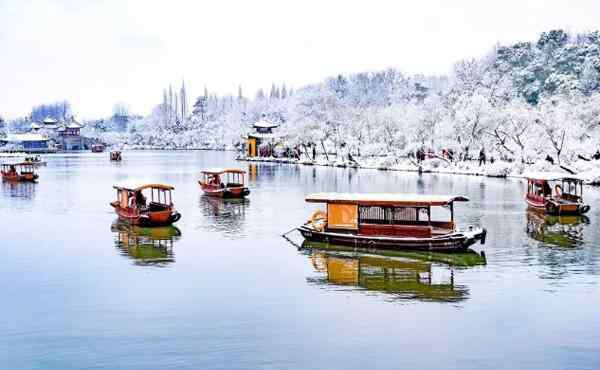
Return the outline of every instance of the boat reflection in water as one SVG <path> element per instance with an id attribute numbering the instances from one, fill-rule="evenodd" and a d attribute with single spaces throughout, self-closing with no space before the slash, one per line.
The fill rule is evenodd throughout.
<path id="1" fill-rule="evenodd" d="M 115 234 L 115 246 L 120 249 L 122 254 L 133 259 L 137 265 L 165 265 L 174 262 L 173 245 L 180 237 L 181 233 L 179 229 L 173 226 L 168 226 L 148 228 L 133 226 L 125 222 L 116 221 L 112 224 L 111 229 Z"/>
<path id="2" fill-rule="evenodd" d="M 323 276 L 307 278 L 308 283 L 324 286 L 347 287 L 361 291 L 385 294 L 393 300 L 413 300 L 447 302 L 459 302 L 468 298 L 468 288 L 462 285 L 455 284 L 453 267 L 467 267 L 485 264 L 485 258 L 471 250 L 461 253 L 446 254 L 430 252 L 414 252 L 380 251 L 375 252 L 339 246 L 322 243 L 304 242 L 301 249 L 308 257 L 316 271 Z"/>
<path id="3" fill-rule="evenodd" d="M 38 184 L 31 182 L 2 182 L 2 191 L 4 196 L 8 198 L 12 198 L 33 199 L 35 195 L 35 189 Z"/>
<path id="4" fill-rule="evenodd" d="M 575 247 L 583 244 L 583 231 L 590 220 L 585 216 L 552 216 L 534 211 L 527 211 L 527 226 L 526 230 L 529 236 L 535 240 L 547 245 L 563 247 Z"/>
<path id="5" fill-rule="evenodd" d="M 219 232 L 228 237 L 233 237 L 238 238 L 244 234 L 244 222 L 246 214 L 246 208 L 249 204 L 250 200 L 245 198 L 241 199 L 224 199 L 201 195 L 199 204 L 203 215 L 201 227 L 210 232 Z"/>

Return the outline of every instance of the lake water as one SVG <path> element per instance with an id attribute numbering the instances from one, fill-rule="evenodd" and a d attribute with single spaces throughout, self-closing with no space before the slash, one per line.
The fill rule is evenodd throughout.
<path id="1" fill-rule="evenodd" d="M 525 185 L 519 180 L 315 167 L 235 162 L 233 152 L 189 152 L 125 152 L 123 163 L 109 163 L 108 153 L 47 156 L 37 184 L 1 184 L 0 209 L 2 228 L 0 267 L 0 369 L 371 369 L 394 368 L 417 369 L 479 369 L 483 368 L 528 369 L 600 369 L 600 191 L 586 187 L 585 195 L 592 208 L 587 218 L 546 219 L 526 212 L 523 196 Z M 474 246 L 475 251 L 485 250 L 485 261 L 476 254 L 453 257 L 424 254 L 367 254 L 319 245 L 294 246 L 279 235 L 302 223 L 317 206 L 304 203 L 304 194 L 317 191 L 452 193 L 467 195 L 472 202 L 456 204 L 459 223 L 480 223 L 488 229 L 487 244 Z M 115 197 L 114 184 L 134 180 L 174 184 L 174 201 L 183 218 L 172 229 L 130 229 L 118 223 L 109 203 Z M 237 165 L 249 171 L 251 194 L 247 202 L 225 202 L 202 197 L 197 183 L 200 168 Z M 297 245 L 303 243 L 298 233 L 289 234 Z"/>

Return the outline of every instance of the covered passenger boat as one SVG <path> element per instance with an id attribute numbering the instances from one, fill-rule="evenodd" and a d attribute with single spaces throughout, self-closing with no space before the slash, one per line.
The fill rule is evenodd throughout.
<path id="1" fill-rule="evenodd" d="M 96 143 L 91 146 L 91 151 L 95 153 L 101 153 L 105 151 L 105 147 L 104 145 L 100 143 Z"/>
<path id="2" fill-rule="evenodd" d="M 463 251 L 478 240 L 485 243 L 486 229 L 470 226 L 462 231 L 458 229 L 454 220 L 454 202 L 469 200 L 462 196 L 436 195 L 414 195 L 395 193 L 346 194 L 342 193 L 319 193 L 306 196 L 306 202 L 326 204 L 326 211 L 319 210 L 314 212 L 309 221 L 298 229 L 306 240 L 327 242 L 333 244 L 347 245 L 359 247 L 410 250 L 447 251 Z"/>
<path id="3" fill-rule="evenodd" d="M 32 163 L 22 162 L 24 163 L 5 164 L 1 164 L 0 171 L 3 181 L 24 182 L 34 182 L 38 179 L 38 175 L 35 171 L 35 167 Z"/>
<path id="4" fill-rule="evenodd" d="M 181 217 L 180 213 L 175 210 L 172 199 L 172 191 L 174 187 L 168 185 L 156 184 L 147 184 L 139 186 L 113 186 L 117 191 L 117 200 L 109 204 L 111 204 L 120 219 L 128 221 L 132 224 L 144 227 L 165 226 L 170 225 L 178 221 Z"/>
<path id="5" fill-rule="evenodd" d="M 250 194 L 250 190 L 244 185 L 245 172 L 244 170 L 233 168 L 228 168 L 224 169 L 212 169 L 201 171 L 201 179 L 198 181 L 201 188 L 206 195 L 209 196 L 224 198 L 242 198 Z"/>
<path id="6" fill-rule="evenodd" d="M 111 151 L 110 154 L 110 160 L 113 161 L 120 161 L 122 160 L 122 156 L 121 151 Z"/>
<path id="7" fill-rule="evenodd" d="M 583 198 L 583 180 L 573 175 L 545 173 L 530 173 L 526 175 L 528 184 L 527 186 L 526 201 L 529 207 L 532 209 L 541 211 L 551 215 L 581 215 L 589 211 L 590 206 L 584 203 Z"/>

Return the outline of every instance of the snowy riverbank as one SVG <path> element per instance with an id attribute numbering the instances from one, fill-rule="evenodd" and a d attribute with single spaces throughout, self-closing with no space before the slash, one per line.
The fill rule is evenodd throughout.
<path id="1" fill-rule="evenodd" d="M 552 164 L 546 161 L 540 161 L 533 164 L 528 164 L 500 161 L 480 165 L 477 161 L 450 162 L 442 159 L 428 159 L 420 163 L 408 158 L 380 157 L 362 158 L 355 162 L 344 161 L 332 158 L 318 157 L 315 161 L 301 157 L 300 160 L 287 158 L 275 158 L 271 157 L 259 158 L 238 157 L 238 160 L 253 162 L 283 163 L 301 165 L 310 165 L 364 169 L 376 169 L 386 171 L 399 171 L 481 176 L 506 178 L 507 177 L 522 177 L 529 172 L 543 172 L 562 173 L 580 178 L 588 185 L 600 185 L 600 161 L 587 161 L 581 160 L 571 164 L 562 166 Z"/>

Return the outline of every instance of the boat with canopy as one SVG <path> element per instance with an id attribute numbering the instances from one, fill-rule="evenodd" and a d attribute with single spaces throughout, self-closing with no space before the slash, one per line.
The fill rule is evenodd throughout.
<path id="1" fill-rule="evenodd" d="M 244 185 L 245 171 L 237 168 L 224 168 L 222 169 L 210 169 L 201 171 L 201 178 L 198 182 L 204 193 L 208 196 L 224 198 L 242 198 L 250 194 L 250 190 Z"/>
<path id="2" fill-rule="evenodd" d="M 173 204 L 172 195 L 173 187 L 169 185 L 157 184 L 147 184 L 138 186 L 114 186 L 117 192 L 117 200 L 110 203 L 121 220 L 128 220 L 131 224 L 144 227 L 163 226 L 170 225 L 178 221 L 181 217 L 180 213 L 176 211 Z"/>
<path id="3" fill-rule="evenodd" d="M 459 229 L 456 225 L 454 217 L 454 203 L 469 201 L 464 196 L 385 193 L 349 194 L 341 193 L 319 193 L 306 196 L 306 202 L 326 204 L 326 211 L 318 210 L 314 212 L 308 222 L 297 228 L 306 240 L 359 247 L 408 250 L 449 251 L 464 251 L 478 240 L 485 244 L 486 230 L 480 227 L 470 226 L 465 229 Z"/>
<path id="4" fill-rule="evenodd" d="M 525 198 L 528 205 L 531 209 L 542 211 L 550 215 L 580 215 L 584 214 L 590 210 L 590 206 L 584 203 L 583 198 L 583 180 L 574 175 L 547 173 L 529 173 L 524 176 L 527 178 L 527 192 Z"/>
<path id="5" fill-rule="evenodd" d="M 113 161 L 120 161 L 122 160 L 122 156 L 121 151 L 111 151 L 110 154 L 110 160 Z"/>
<path id="6" fill-rule="evenodd" d="M 35 170 L 35 166 L 30 163 L 25 162 L 21 163 L 17 163 L 1 164 L 0 171 L 3 181 L 22 182 L 35 182 L 39 177 Z"/>

